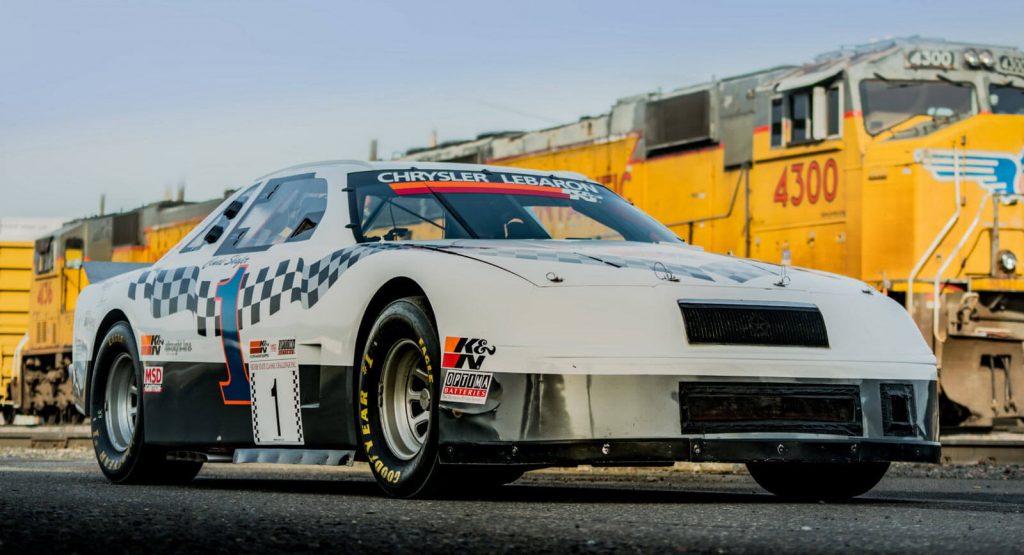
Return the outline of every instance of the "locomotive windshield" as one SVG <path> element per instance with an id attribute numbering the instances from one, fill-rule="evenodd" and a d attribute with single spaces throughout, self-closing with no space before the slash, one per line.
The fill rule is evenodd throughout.
<path id="1" fill-rule="evenodd" d="M 892 128 L 917 116 L 929 116 L 935 119 L 944 118 L 950 121 L 977 113 L 977 105 L 974 99 L 973 88 L 969 83 L 962 83 L 942 81 L 919 81 L 879 79 L 863 81 L 860 85 L 864 120 L 867 132 L 874 135 Z"/>
<path id="2" fill-rule="evenodd" d="M 1024 115 L 1024 89 L 1008 85 L 998 85 L 992 84 L 989 90 L 992 112 L 996 114 L 1005 114 Z"/>
<path id="3" fill-rule="evenodd" d="M 679 238 L 668 229 L 601 185 L 591 182 L 525 174 L 486 172 L 401 170 L 351 173 L 349 183 L 354 192 L 353 221 L 358 223 L 357 235 L 361 242 L 374 241 L 460 239 L 506 239 L 622 240 L 642 242 L 681 242 Z"/>

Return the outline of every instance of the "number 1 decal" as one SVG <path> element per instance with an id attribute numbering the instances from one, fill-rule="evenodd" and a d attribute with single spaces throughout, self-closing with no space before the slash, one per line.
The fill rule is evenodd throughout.
<path id="1" fill-rule="evenodd" d="M 215 293 L 216 298 L 220 300 L 220 323 L 222 343 L 228 375 L 227 380 L 219 382 L 224 404 L 229 405 L 251 405 L 251 397 L 248 373 L 245 366 L 240 344 L 238 320 L 238 299 L 241 283 L 248 267 L 244 265 L 238 267 L 232 277 L 218 283 Z"/>
<path id="2" fill-rule="evenodd" d="M 277 378 L 275 378 L 271 390 L 271 395 L 274 399 L 275 407 L 275 412 L 277 431 L 277 436 L 280 438 L 281 434 L 280 405 L 277 386 Z"/>

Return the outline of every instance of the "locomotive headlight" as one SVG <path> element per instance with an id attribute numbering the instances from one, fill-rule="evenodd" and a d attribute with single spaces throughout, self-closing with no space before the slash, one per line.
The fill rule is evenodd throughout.
<path id="1" fill-rule="evenodd" d="M 1001 271 L 1008 274 L 1013 274 L 1017 267 L 1017 257 L 1012 251 L 1006 250 L 998 252 L 998 265 Z"/>
<path id="2" fill-rule="evenodd" d="M 978 57 L 982 65 L 990 69 L 995 67 L 995 60 L 993 55 L 991 51 L 987 50 L 982 50 L 984 51 L 979 52 Z"/>
<path id="3" fill-rule="evenodd" d="M 973 67 L 977 67 L 980 63 L 979 57 L 977 52 L 973 49 L 969 49 L 964 51 L 963 56 L 964 60 L 968 66 Z"/>

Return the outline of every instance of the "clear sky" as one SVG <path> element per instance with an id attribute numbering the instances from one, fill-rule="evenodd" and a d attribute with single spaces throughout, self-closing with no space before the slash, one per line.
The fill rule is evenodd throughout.
<path id="1" fill-rule="evenodd" d="M 108 210 L 126 209 L 163 198 L 166 190 L 185 182 L 188 199 L 203 200 L 289 164 L 325 159 L 367 158 L 370 139 L 379 139 L 381 156 L 427 144 L 433 129 L 442 141 L 472 137 L 483 131 L 540 128 L 607 111 L 616 98 L 809 59 L 820 52 L 888 37 L 916 35 L 1023 47 L 1024 1 L 755 1 L 733 2 L 555 1 L 376 2 L 310 1 L 117 1 L 69 2 L 0 0 L 0 216 L 79 216 L 97 212 L 100 193 L 106 193 Z"/>

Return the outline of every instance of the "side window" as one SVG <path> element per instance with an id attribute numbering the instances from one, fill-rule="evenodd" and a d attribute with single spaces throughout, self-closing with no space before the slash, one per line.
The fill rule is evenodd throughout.
<path id="1" fill-rule="evenodd" d="M 260 190 L 249 208 L 234 227 L 225 241 L 218 250 L 218 254 L 260 251 L 281 243 L 302 241 L 310 238 L 323 217 L 327 206 L 327 182 L 311 173 L 269 180 Z"/>
<path id="2" fill-rule="evenodd" d="M 841 91 L 840 87 L 837 85 L 827 89 L 827 137 L 838 137 L 841 133 L 842 112 Z"/>
<path id="3" fill-rule="evenodd" d="M 780 97 L 771 100 L 771 147 L 779 147 L 783 145 L 783 120 L 784 116 L 783 103 L 783 99 Z"/>
<path id="4" fill-rule="evenodd" d="M 810 113 L 811 105 L 809 91 L 796 92 L 789 96 L 789 112 L 791 124 L 791 128 L 790 143 L 796 143 L 807 142 L 810 138 L 811 115 Z"/>
<path id="5" fill-rule="evenodd" d="M 51 272 L 54 268 L 53 237 L 46 237 L 35 241 L 35 274 L 45 274 Z"/>
<path id="6" fill-rule="evenodd" d="M 771 147 L 775 148 L 805 144 L 816 141 L 838 138 L 842 135 L 842 93 L 841 82 L 835 82 L 829 86 L 821 85 L 787 91 L 784 96 L 773 98 L 771 102 L 770 118 L 771 128 Z M 786 120 L 788 120 L 788 137 L 787 130 Z"/>
<path id="7" fill-rule="evenodd" d="M 363 238 L 369 241 L 432 240 L 470 237 L 434 196 L 378 196 L 371 193 L 361 195 L 363 220 L 359 223 Z"/>
<path id="8" fill-rule="evenodd" d="M 207 243 L 216 243 L 227 229 L 230 224 L 231 220 L 235 218 L 240 210 L 244 207 L 246 203 L 258 186 L 258 184 L 250 187 L 229 204 L 223 211 L 185 246 L 180 252 L 185 253 L 197 250 Z"/>

